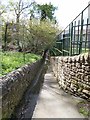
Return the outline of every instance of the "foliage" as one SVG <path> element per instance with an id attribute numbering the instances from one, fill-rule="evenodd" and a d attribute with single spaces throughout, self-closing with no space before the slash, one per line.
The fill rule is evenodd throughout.
<path id="1" fill-rule="evenodd" d="M 22 65 L 34 62 L 39 59 L 40 59 L 40 56 L 34 54 L 30 54 L 29 52 L 29 54 L 25 54 L 25 57 L 23 53 L 17 52 L 7 52 L 1 53 L 0 51 L 0 59 L 2 57 L 1 61 L 2 71 L 1 70 L 2 74 L 1 72 L 0 75 L 4 75 L 12 71 L 13 70 L 14 70 L 22 66 Z"/>
<path id="2" fill-rule="evenodd" d="M 0 0 L 0 18 L 2 14 L 6 12 L 6 8 L 5 7 L 1 2 Z"/>
<path id="3" fill-rule="evenodd" d="M 15 2 L 14 0 L 9 0 L 8 7 L 7 16 L 9 11 L 10 11 L 10 15 L 14 17 L 10 18 L 13 20 L 8 22 L 6 21 L 5 20 L 2 26 L 2 38 L 3 42 L 2 42 L 4 51 L 5 50 L 13 50 L 27 52 L 29 52 L 41 54 L 43 53 L 41 52 L 47 48 L 53 47 L 52 46 L 55 40 L 58 29 L 56 23 L 55 25 L 54 17 L 54 13 L 56 9 L 51 3 L 49 4 L 40 5 L 33 1 L 30 1 L 26 0 L 26 2 L 22 0 L 19 0 Z M 45 11 L 46 16 L 44 20 L 43 16 L 42 14 L 42 21 L 41 18 L 41 13 L 43 14 L 42 11 Z M 38 16 L 39 14 L 39 18 Z"/>
<path id="4" fill-rule="evenodd" d="M 54 20 L 55 19 L 54 16 L 55 10 L 58 8 L 54 7 L 51 3 L 47 4 L 43 4 L 43 5 L 38 4 L 38 11 L 39 11 L 41 15 L 40 18 L 42 20 L 47 19 Z"/>
<path id="5" fill-rule="evenodd" d="M 34 3 L 35 2 L 27 3 L 29 2 L 26 3 L 22 1 L 24 0 L 18 0 L 18 2 L 10 1 L 9 2 L 10 10 L 14 11 L 16 16 L 16 29 L 17 39 L 16 37 L 17 41 L 17 45 L 19 49 L 21 48 L 20 45 L 19 41 L 20 41 L 19 35 L 19 31 L 20 27 L 19 28 L 20 22 L 20 16 L 24 13 L 25 15 L 24 11 L 29 8 L 30 10 L 30 8 Z M 26 12 L 27 14 L 27 11 Z"/>
<path id="6" fill-rule="evenodd" d="M 79 112 L 85 116 L 85 117 L 89 117 L 90 115 L 90 103 L 87 101 L 82 101 L 78 103 L 78 108 Z"/>
<path id="7" fill-rule="evenodd" d="M 42 53 L 42 51 L 48 48 L 48 49 L 52 47 L 52 46 L 55 42 L 55 39 L 58 31 L 59 31 L 57 27 L 54 23 L 47 20 L 42 21 L 38 21 L 38 22 L 34 20 L 33 20 L 29 22 L 29 27 L 28 25 L 27 29 L 29 33 L 28 33 L 30 37 L 27 37 L 29 38 L 27 44 L 28 42 L 27 46 L 29 45 L 32 52 L 33 50 L 34 54 L 35 52 L 40 53 Z M 25 38 L 27 38 L 26 36 L 27 34 L 25 36 Z"/>
<path id="8" fill-rule="evenodd" d="M 89 114 L 89 112 L 84 108 L 80 108 L 79 111 L 80 113 L 87 117 Z"/>
<path id="9" fill-rule="evenodd" d="M 10 11 L 14 11 L 14 12 L 16 16 L 16 22 L 19 22 L 20 17 L 23 13 L 23 15 L 26 14 L 27 14 L 27 9 L 29 9 L 28 12 L 29 12 L 31 8 L 35 3 L 36 2 L 31 2 L 27 1 L 25 2 L 22 0 L 15 1 L 13 0 L 9 0 L 9 4 L 8 5 L 10 9 Z M 25 14 L 25 12 L 26 12 L 26 13 Z"/>

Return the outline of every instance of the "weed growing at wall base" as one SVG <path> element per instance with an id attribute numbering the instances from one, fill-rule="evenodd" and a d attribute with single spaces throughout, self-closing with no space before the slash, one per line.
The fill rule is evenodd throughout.
<path id="1" fill-rule="evenodd" d="M 85 116 L 85 117 L 89 117 L 90 115 L 90 102 L 84 101 L 82 101 L 78 103 L 78 108 L 79 112 Z"/>

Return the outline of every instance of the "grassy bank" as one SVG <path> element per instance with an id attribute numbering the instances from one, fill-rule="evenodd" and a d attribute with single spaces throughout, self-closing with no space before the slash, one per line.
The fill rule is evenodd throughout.
<path id="1" fill-rule="evenodd" d="M 0 64 L 1 62 L 0 69 L 0 76 L 5 75 L 10 72 L 16 69 L 17 69 L 25 64 L 32 63 L 41 58 L 40 57 L 40 56 L 33 54 L 27 53 L 29 54 L 25 54 L 18 52 L 7 52 L 1 53 L 0 51 Z"/>

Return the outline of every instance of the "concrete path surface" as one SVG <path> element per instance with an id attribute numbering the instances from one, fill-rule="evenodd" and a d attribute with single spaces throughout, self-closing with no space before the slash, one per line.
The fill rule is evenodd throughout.
<path id="1" fill-rule="evenodd" d="M 33 113 L 32 119 L 33 118 L 84 118 L 78 111 L 77 104 L 81 99 L 74 97 L 64 92 L 62 92 L 64 91 L 60 89 L 58 84 L 53 75 L 52 72 L 48 72 L 47 74 L 46 72 L 45 79 L 43 86 L 43 87 L 38 98 L 37 104 Z"/>

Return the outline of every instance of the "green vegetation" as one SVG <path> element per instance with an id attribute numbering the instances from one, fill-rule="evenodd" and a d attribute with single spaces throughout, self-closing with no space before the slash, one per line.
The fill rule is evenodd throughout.
<path id="1" fill-rule="evenodd" d="M 78 103 L 79 111 L 79 112 L 85 116 L 86 117 L 88 117 L 90 114 L 90 109 L 89 111 L 90 105 L 90 103 L 86 101 L 82 101 Z"/>
<path id="2" fill-rule="evenodd" d="M 38 4 L 34 1 L 30 1 L 26 0 L 27 1 L 20 0 L 16 1 L 12 0 L 9 0 L 7 3 L 7 5 L 1 2 L 0 7 L 1 8 L 3 8 L 2 11 L 0 11 L 2 19 L 2 24 L 1 22 L 2 27 L 1 31 L 2 35 L 2 48 L 4 51 L 15 50 L 19 51 L 20 53 L 21 51 L 28 52 L 28 51 L 31 53 L 38 54 L 42 54 L 44 50 L 49 49 L 51 46 L 52 48 L 53 43 L 56 39 L 57 34 L 59 31 L 58 24 L 56 18 L 54 14 L 57 9 L 57 7 L 53 6 L 53 4 L 52 3 L 46 4 Z M 9 13 L 9 11 L 12 16 L 12 20 L 8 15 L 8 21 L 7 23 L 7 18 L 6 20 L 5 15 L 7 16 Z M 3 6 L 4 4 L 4 8 Z"/>
<path id="3" fill-rule="evenodd" d="M 46 4 L 42 4 L 44 5 L 39 4 L 34 1 L 30 1 L 26 0 L 27 1 L 20 0 L 16 1 L 12 0 L 8 0 L 7 4 L 0 2 L 0 6 L 1 10 L 0 9 L 1 25 L 1 37 L 0 37 L 2 40 L 2 50 L 5 51 L 18 51 L 17 53 L 7 52 L 1 53 L 0 58 L 1 64 L 0 71 L 1 71 L 0 75 L 5 75 L 13 70 L 14 70 L 27 63 L 31 63 L 40 58 L 36 55 L 34 54 L 42 55 L 44 51 L 48 50 L 48 49 L 52 48 L 53 45 L 56 39 L 57 33 L 59 32 L 58 23 L 56 22 L 56 18 L 54 15 L 56 9 L 57 11 L 57 7 L 53 6 L 53 4 L 52 3 Z M 24 52 L 27 53 L 34 53 L 32 54 L 24 54 Z M 8 16 L 8 22 L 7 20 L 5 16 Z M 9 17 L 9 12 L 10 14 L 10 16 Z M 12 16 L 12 18 L 10 17 L 11 16 Z M 23 53 L 20 53 L 21 52 Z"/>
<path id="4" fill-rule="evenodd" d="M 5 53 L 0 53 L 0 58 L 2 58 L 0 64 L 1 62 L 1 68 L 2 66 L 0 76 L 3 75 L 5 75 L 10 72 L 14 70 L 19 68 L 20 67 L 25 64 L 32 63 L 41 58 L 40 57 L 40 56 L 33 54 L 27 53 L 29 54 L 25 54 L 18 52 L 3 52 Z"/>
<path id="5" fill-rule="evenodd" d="M 53 44 L 54 46 L 56 36 L 58 31 L 59 31 L 57 27 L 54 23 L 47 20 L 42 21 L 39 23 L 37 23 L 36 19 L 33 19 L 33 20 L 29 22 L 28 31 L 29 29 L 28 33 L 29 31 L 29 37 L 30 35 L 29 39 L 27 39 L 27 43 L 23 46 L 34 53 L 42 54 L 43 50 L 52 48 Z M 25 38 L 27 38 L 27 36 L 26 36 L 27 34 L 25 34 Z M 31 40 L 30 38 L 31 36 Z"/>
<path id="6" fill-rule="evenodd" d="M 41 5 L 39 4 L 37 5 L 38 9 L 38 11 L 40 14 L 40 19 L 41 21 L 47 19 L 47 18 L 51 20 L 51 21 L 54 20 L 55 20 L 56 23 L 56 17 L 53 16 L 55 11 L 57 8 L 58 7 L 54 7 L 50 2 L 49 4 L 45 4 Z"/>
<path id="7" fill-rule="evenodd" d="M 79 111 L 80 113 L 87 117 L 89 114 L 89 112 L 84 108 L 80 108 Z"/>

